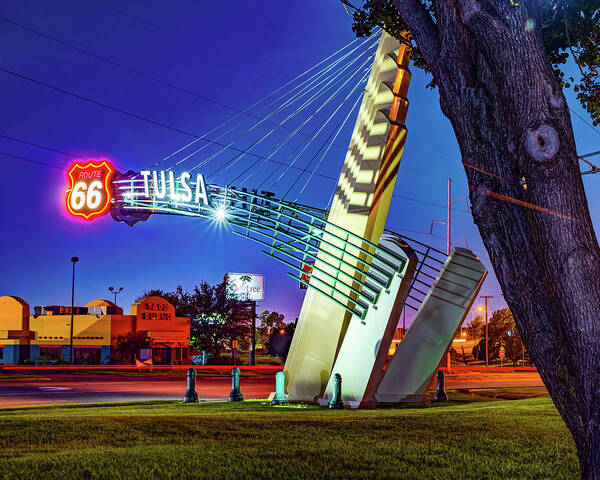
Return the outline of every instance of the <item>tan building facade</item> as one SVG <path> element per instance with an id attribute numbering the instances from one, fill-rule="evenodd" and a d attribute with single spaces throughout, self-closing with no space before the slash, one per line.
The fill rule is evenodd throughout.
<path id="1" fill-rule="evenodd" d="M 121 308 L 108 300 L 95 300 L 82 307 L 73 307 L 73 364 L 85 364 L 132 363 L 140 354 L 140 350 L 156 364 L 189 363 L 190 319 L 186 317 L 177 317 L 173 306 L 163 298 L 153 296 L 141 299 L 132 305 L 129 315 L 124 315 Z M 25 301 L 17 297 L 4 296 L 0 298 L 0 364 L 17 364 L 25 362 L 42 363 L 71 362 L 71 307 L 61 306 L 51 306 L 35 307 L 33 315 Z"/>

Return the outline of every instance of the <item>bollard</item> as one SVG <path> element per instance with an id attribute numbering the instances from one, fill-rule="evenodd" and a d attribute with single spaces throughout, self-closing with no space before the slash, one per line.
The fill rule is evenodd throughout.
<path id="1" fill-rule="evenodd" d="M 196 372 L 194 368 L 189 368 L 187 372 L 187 390 L 184 396 L 183 403 L 199 403 L 198 395 L 196 391 Z"/>
<path id="2" fill-rule="evenodd" d="M 447 401 L 448 397 L 445 391 L 444 390 L 444 375 L 443 371 L 439 370 L 437 374 L 437 388 L 434 399 L 436 401 Z"/>
<path id="3" fill-rule="evenodd" d="M 341 391 L 342 383 L 342 379 L 340 373 L 335 373 L 333 380 L 333 395 L 328 405 L 329 409 L 344 409 L 344 404 L 341 397 L 342 397 Z"/>
<path id="4" fill-rule="evenodd" d="M 288 403 L 284 393 L 285 387 L 285 375 L 283 371 L 279 371 L 276 375 L 276 390 L 275 395 L 272 400 L 271 405 L 284 405 Z"/>
<path id="5" fill-rule="evenodd" d="M 240 390 L 240 377 L 241 373 L 240 368 L 236 367 L 232 369 L 232 389 L 227 400 L 231 402 L 243 401 L 243 396 Z"/>

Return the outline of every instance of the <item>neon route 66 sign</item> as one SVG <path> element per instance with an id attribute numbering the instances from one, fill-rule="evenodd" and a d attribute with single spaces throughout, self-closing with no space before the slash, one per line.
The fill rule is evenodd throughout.
<path id="1" fill-rule="evenodd" d="M 112 165 L 106 160 L 102 159 L 97 161 L 92 160 L 88 161 L 74 163 L 68 170 L 67 177 L 69 183 L 66 204 L 68 212 L 73 216 L 82 218 L 86 220 L 91 220 L 105 214 L 109 211 L 112 193 L 112 186 L 111 181 L 115 171 Z"/>

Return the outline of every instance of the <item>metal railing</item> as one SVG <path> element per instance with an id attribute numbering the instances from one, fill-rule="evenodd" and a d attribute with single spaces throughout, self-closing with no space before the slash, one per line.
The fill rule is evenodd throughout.
<path id="1" fill-rule="evenodd" d="M 205 218 L 220 223 L 230 229 L 232 233 L 250 239 L 265 248 L 261 252 L 292 269 L 287 275 L 326 296 L 350 313 L 364 319 L 369 308 L 375 304 L 382 290 L 389 287 L 394 275 L 403 270 L 406 259 L 397 253 L 369 241 L 327 220 L 328 211 L 275 199 L 271 193 L 211 185 L 206 185 L 208 204 L 184 202 L 179 195 L 159 199 L 152 195 L 147 196 L 143 178 L 121 178 L 113 181 L 113 218 L 133 224 L 146 219 L 152 214 L 182 215 Z M 416 310 L 447 258 L 443 253 L 427 245 L 392 232 L 388 232 L 408 242 L 419 258 L 406 306 Z M 189 186 L 193 192 L 197 185 L 189 181 Z"/>

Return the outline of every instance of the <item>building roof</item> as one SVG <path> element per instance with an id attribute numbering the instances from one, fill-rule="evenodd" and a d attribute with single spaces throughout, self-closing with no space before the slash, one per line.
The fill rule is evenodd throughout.
<path id="1" fill-rule="evenodd" d="M 29 304 L 25 301 L 19 297 L 10 295 L 5 295 L 7 296 L 0 296 L 0 302 L 5 303 L 3 302 L 8 302 L 11 300 L 20 304 L 21 306 L 29 308 Z"/>
<path id="2" fill-rule="evenodd" d="M 119 307 L 115 303 L 108 300 L 98 299 L 94 300 L 93 300 L 85 305 L 85 307 L 106 306 L 112 306 Z"/>

